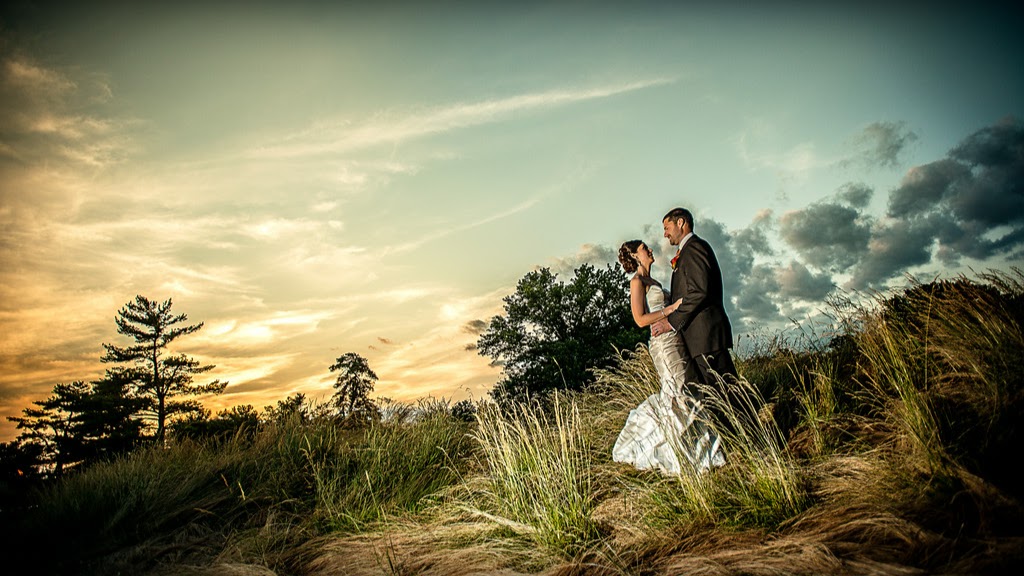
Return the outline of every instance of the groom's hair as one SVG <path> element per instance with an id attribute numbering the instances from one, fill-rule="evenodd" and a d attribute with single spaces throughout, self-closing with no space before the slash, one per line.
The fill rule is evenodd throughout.
<path id="1" fill-rule="evenodd" d="M 663 217 L 663 221 L 670 219 L 674 221 L 680 219 L 684 220 L 691 230 L 694 228 L 693 217 L 690 211 L 684 208 L 677 207 L 671 210 Z"/>

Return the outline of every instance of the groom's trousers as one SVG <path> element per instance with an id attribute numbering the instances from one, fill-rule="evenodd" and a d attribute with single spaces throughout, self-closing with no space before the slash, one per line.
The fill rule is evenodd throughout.
<path id="1" fill-rule="evenodd" d="M 732 407 L 734 415 L 743 404 L 737 397 L 736 381 L 737 372 L 729 350 L 722 350 L 711 354 L 700 354 L 690 357 L 684 372 L 687 382 L 698 382 L 709 386 L 718 392 L 721 401 L 727 403 Z M 713 401 L 710 405 L 706 405 L 714 420 L 714 426 L 721 433 L 731 433 L 735 435 L 736 431 L 730 416 L 724 413 L 724 407 Z"/>

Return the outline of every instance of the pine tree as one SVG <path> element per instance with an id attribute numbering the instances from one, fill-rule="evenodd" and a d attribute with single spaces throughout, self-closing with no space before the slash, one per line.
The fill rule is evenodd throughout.
<path id="1" fill-rule="evenodd" d="M 128 452 L 138 445 L 143 437 L 144 424 L 137 416 L 148 404 L 147 399 L 137 397 L 132 394 L 132 382 L 124 377 L 123 371 L 108 370 L 104 378 L 92 383 L 90 392 L 83 399 L 83 411 L 81 416 L 82 430 L 86 440 L 89 459 L 93 461 L 107 459 Z"/>
<path id="2" fill-rule="evenodd" d="M 332 398 L 332 402 L 338 411 L 339 416 L 347 423 L 355 425 L 367 423 L 378 415 L 378 408 L 369 397 L 378 378 L 376 374 L 371 370 L 365 358 L 356 353 L 351 352 L 338 357 L 335 363 L 329 368 L 331 372 L 339 371 L 334 387 L 336 391 Z"/>
<path id="3" fill-rule="evenodd" d="M 122 347 L 104 343 L 106 353 L 100 361 L 122 364 L 111 373 L 131 381 L 134 395 L 149 402 L 143 414 L 156 422 L 155 440 L 163 443 L 168 418 L 177 414 L 194 412 L 199 407 L 196 402 L 178 401 L 178 397 L 221 393 L 228 383 L 216 380 L 204 385 L 193 384 L 194 377 L 212 370 L 214 365 L 205 365 L 183 354 L 171 354 L 167 347 L 178 338 L 197 332 L 204 324 L 184 325 L 188 315 L 171 313 L 172 299 L 158 303 L 140 295 L 119 310 L 116 322 L 119 333 L 135 340 L 133 345 Z"/>
<path id="4" fill-rule="evenodd" d="M 82 425 L 85 399 L 89 392 L 89 385 L 82 381 L 76 381 L 68 384 L 61 383 L 54 386 L 52 395 L 44 400 L 33 402 L 39 408 L 24 408 L 22 417 L 7 417 L 10 421 L 18 423 L 16 428 L 22 431 L 18 438 L 19 442 L 25 445 L 39 445 L 40 463 L 48 467 L 52 466 L 52 474 L 56 477 L 61 477 L 66 469 L 86 460 L 85 436 Z"/>

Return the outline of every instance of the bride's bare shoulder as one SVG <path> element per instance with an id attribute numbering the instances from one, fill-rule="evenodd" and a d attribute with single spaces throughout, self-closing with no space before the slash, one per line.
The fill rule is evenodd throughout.
<path id="1" fill-rule="evenodd" d="M 646 291 L 652 285 L 660 285 L 657 281 L 649 277 L 645 277 L 637 274 L 630 279 L 630 285 L 632 289 L 634 289 Z"/>

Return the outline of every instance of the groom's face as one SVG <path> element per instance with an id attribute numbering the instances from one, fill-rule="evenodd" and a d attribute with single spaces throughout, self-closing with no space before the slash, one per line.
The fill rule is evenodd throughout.
<path id="1" fill-rule="evenodd" d="M 684 230 L 684 221 L 681 219 L 665 219 L 663 221 L 664 237 L 668 239 L 673 246 L 678 246 L 685 235 Z"/>

